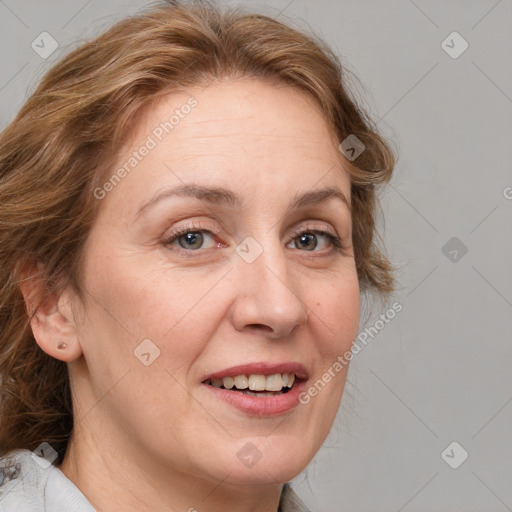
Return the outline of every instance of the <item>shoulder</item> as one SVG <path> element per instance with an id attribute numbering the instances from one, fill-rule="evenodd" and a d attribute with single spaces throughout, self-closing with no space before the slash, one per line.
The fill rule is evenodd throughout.
<path id="1" fill-rule="evenodd" d="M 47 475 L 32 457 L 32 453 L 30 450 L 20 449 L 8 453 L 0 459 L 0 511 L 5 512 L 12 510 L 22 510 L 21 507 L 35 512 L 44 511 L 44 491 Z"/>
<path id="2" fill-rule="evenodd" d="M 19 449 L 10 452 L 0 459 L 0 512 L 28 511 L 33 512 L 54 512 L 65 509 L 70 512 L 95 512 L 93 507 L 89 504 L 78 488 L 56 467 L 47 460 L 36 455 L 32 451 L 25 449 Z"/>

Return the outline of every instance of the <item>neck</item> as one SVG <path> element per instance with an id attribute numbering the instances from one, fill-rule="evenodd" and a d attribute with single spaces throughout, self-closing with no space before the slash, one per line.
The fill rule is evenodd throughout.
<path id="1" fill-rule="evenodd" d="M 147 454 L 123 448 L 119 437 L 108 436 L 100 429 L 92 429 L 75 429 L 62 464 L 58 468 L 78 487 L 94 508 L 104 512 L 139 512 L 143 511 L 160 512 L 217 512 L 234 509 L 238 512 L 277 512 L 283 484 L 274 483 L 251 485 L 228 484 L 229 475 L 220 475 L 215 479 L 207 475 L 203 479 L 193 472 L 180 471 L 167 464 L 153 454 Z M 91 437 L 89 432 L 98 432 L 97 436 Z"/>

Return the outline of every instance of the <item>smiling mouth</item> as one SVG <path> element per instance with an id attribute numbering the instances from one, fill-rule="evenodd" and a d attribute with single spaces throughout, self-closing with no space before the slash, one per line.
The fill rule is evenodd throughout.
<path id="1" fill-rule="evenodd" d="M 220 378 L 206 379 L 203 383 L 214 387 L 227 390 L 241 393 L 247 395 L 256 397 L 275 396 L 285 394 L 289 392 L 297 381 L 295 373 L 277 373 L 265 376 L 266 375 L 257 374 L 230 376 Z"/>

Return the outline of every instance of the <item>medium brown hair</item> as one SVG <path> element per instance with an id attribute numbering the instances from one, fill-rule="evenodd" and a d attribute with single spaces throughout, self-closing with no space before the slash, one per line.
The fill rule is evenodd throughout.
<path id="1" fill-rule="evenodd" d="M 349 90 L 346 71 L 335 54 L 320 39 L 266 16 L 245 12 L 239 7 L 223 11 L 209 1 L 159 3 L 117 23 L 95 39 L 84 43 L 57 62 L 42 79 L 34 92 L 0 136 L 0 376 L 0 456 L 14 449 L 23 448 L 32 450 L 46 440 L 58 453 L 58 463 L 62 462 L 73 427 L 72 399 L 66 363 L 47 355 L 35 342 L 30 325 L 32 312 L 28 312 L 19 285 L 23 267 L 40 261 L 48 294 L 69 287 L 82 299 L 81 274 L 84 243 L 100 206 L 93 192 L 128 139 L 135 121 L 157 98 L 183 87 L 206 84 L 214 79 L 255 78 L 274 84 L 290 84 L 314 98 L 340 143 L 353 134 L 364 144 L 364 151 L 354 161 L 339 155 L 351 177 L 354 254 L 361 288 L 384 296 L 393 290 L 392 267 L 376 242 L 377 186 L 390 180 L 395 160 L 392 150 Z"/>

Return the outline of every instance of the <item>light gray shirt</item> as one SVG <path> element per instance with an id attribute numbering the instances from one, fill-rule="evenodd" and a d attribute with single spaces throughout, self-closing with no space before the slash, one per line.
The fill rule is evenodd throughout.
<path id="1" fill-rule="evenodd" d="M 4 457 L 0 459 L 0 512 L 97 512 L 79 489 L 54 465 L 43 459 L 27 449 L 18 449 L 10 452 Z M 311 512 L 292 490 L 289 484 L 285 484 L 281 496 L 278 512 Z"/>

